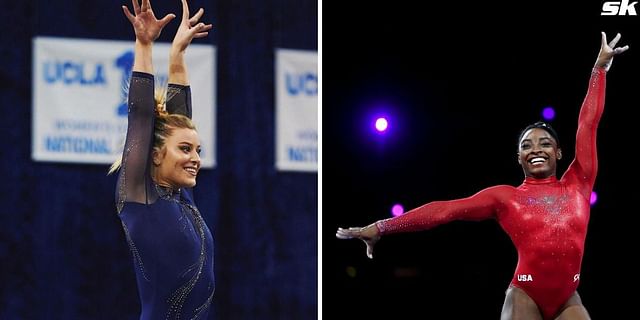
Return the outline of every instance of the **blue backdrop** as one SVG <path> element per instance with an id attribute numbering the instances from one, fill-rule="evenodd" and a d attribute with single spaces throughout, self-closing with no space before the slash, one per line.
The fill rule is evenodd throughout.
<path id="1" fill-rule="evenodd" d="M 214 234 L 217 287 L 210 319 L 313 319 L 317 317 L 317 175 L 308 173 L 276 172 L 274 165 L 274 48 L 317 50 L 317 1 L 268 0 L 220 1 L 189 1 L 193 13 L 201 6 L 206 10 L 203 21 L 213 23 L 214 29 L 208 38 L 193 41 L 217 46 L 217 167 L 202 171 L 194 192 L 197 204 Z M 35 162 L 31 160 L 32 37 L 39 36 L 126 40 L 135 41 L 132 28 L 122 13 L 121 4 L 132 6 L 130 1 L 37 0 L 33 1 L 4 1 L 0 16 L 0 112 L 2 119 L 0 135 L 4 140 L 0 160 L 0 198 L 5 205 L 0 212 L 0 319 L 136 319 L 140 311 L 131 256 L 114 205 L 115 176 L 106 176 L 108 165 L 83 165 Z M 155 0 L 152 4 L 158 17 L 170 12 L 180 14 L 180 0 Z M 178 18 L 167 26 L 158 41 L 170 42 L 178 22 Z"/>

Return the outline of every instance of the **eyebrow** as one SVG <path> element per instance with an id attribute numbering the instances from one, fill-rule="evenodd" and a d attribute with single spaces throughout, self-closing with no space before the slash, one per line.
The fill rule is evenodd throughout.
<path id="1" fill-rule="evenodd" d="M 539 140 L 539 141 L 548 140 L 552 142 L 554 142 L 554 140 L 550 137 L 541 137 Z M 523 139 L 520 144 L 522 145 L 525 142 L 532 142 L 532 140 L 527 138 L 528 139 Z"/>
<path id="2" fill-rule="evenodd" d="M 178 144 L 186 144 L 190 146 L 193 146 L 193 144 L 189 142 L 185 141 L 181 141 L 183 142 L 179 142 Z M 201 146 L 202 145 L 197 145 L 197 148 L 200 148 Z"/>

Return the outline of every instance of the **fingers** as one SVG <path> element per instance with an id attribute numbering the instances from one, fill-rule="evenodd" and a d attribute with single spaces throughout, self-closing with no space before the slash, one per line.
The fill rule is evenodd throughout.
<path id="1" fill-rule="evenodd" d="M 189 19 L 190 26 L 192 26 L 196 24 L 200 19 L 203 15 L 204 13 L 204 9 L 202 8 L 201 7 L 191 19 Z"/>
<path id="2" fill-rule="evenodd" d="M 616 46 L 621 38 L 621 34 L 617 33 L 615 37 L 608 44 L 609 48 L 611 48 L 613 55 L 621 54 L 629 49 L 629 48 L 628 44 L 622 47 L 616 48 Z M 603 47 L 606 43 L 606 36 L 604 32 L 602 32 L 602 37 Z"/>
<path id="3" fill-rule="evenodd" d="M 124 13 L 128 20 L 133 24 L 134 22 L 135 17 L 134 17 L 126 6 L 122 6 Z"/>
<path id="4" fill-rule="evenodd" d="M 182 0 L 182 7 L 183 11 L 182 18 L 182 22 L 188 21 L 189 19 L 189 10 L 188 5 L 186 0 Z"/>
<path id="5" fill-rule="evenodd" d="M 627 45 L 623 46 L 625 47 L 615 48 L 613 52 L 617 55 L 618 54 L 622 53 L 629 49 L 629 46 Z"/>
<path id="6" fill-rule="evenodd" d="M 619 32 L 609 44 L 610 47 L 613 48 L 614 48 L 620 39 L 621 37 L 620 33 Z"/>
<path id="7" fill-rule="evenodd" d="M 601 32 L 601 46 L 604 47 L 607 45 L 606 35 L 605 32 Z"/>
<path id="8" fill-rule="evenodd" d="M 165 28 L 163 27 L 176 17 L 175 14 L 168 14 L 160 20 L 159 21 L 161 28 Z"/>
<path id="9" fill-rule="evenodd" d="M 140 13 L 140 6 L 138 2 L 138 0 L 132 0 L 132 4 L 133 4 L 134 11 L 136 15 Z"/>
<path id="10" fill-rule="evenodd" d="M 348 230 L 342 228 L 338 228 L 337 232 L 336 233 L 336 237 L 340 239 L 350 239 L 354 237 L 352 233 Z"/>
<path id="11" fill-rule="evenodd" d="M 360 228 L 353 228 L 353 227 L 348 229 L 338 228 L 338 230 L 335 236 L 341 239 L 347 239 L 356 238 L 360 236 Z"/>
<path id="12" fill-rule="evenodd" d="M 204 23 L 200 23 L 190 30 L 192 31 L 194 39 L 195 38 L 200 38 L 204 37 L 208 35 L 208 31 L 212 29 L 212 24 L 206 25 Z"/>
<path id="13" fill-rule="evenodd" d="M 151 6 L 150 4 L 150 0 L 142 0 L 142 6 L 140 7 L 140 11 L 143 12 L 147 12 L 145 11 L 150 10 Z M 135 1 L 137 0 L 133 0 Z"/>
<path id="14" fill-rule="evenodd" d="M 366 246 L 366 254 L 369 259 L 373 259 L 373 249 L 377 239 L 367 239 L 363 238 L 361 233 L 363 228 L 352 227 L 348 229 L 338 228 L 336 233 L 336 237 L 340 239 L 346 239 L 359 238 L 365 242 Z"/>

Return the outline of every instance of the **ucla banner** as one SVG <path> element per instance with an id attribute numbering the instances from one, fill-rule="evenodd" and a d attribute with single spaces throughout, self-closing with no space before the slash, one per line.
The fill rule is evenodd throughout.
<path id="1" fill-rule="evenodd" d="M 318 162 L 318 60 L 317 51 L 308 51 L 284 49 L 277 49 L 276 55 L 276 169 L 284 171 L 302 171 L 317 172 Z"/>
<path id="2" fill-rule="evenodd" d="M 32 131 L 32 158 L 36 161 L 109 164 L 121 156 L 127 127 L 127 88 L 133 65 L 133 41 L 120 41 L 35 37 L 33 41 L 33 108 Z M 202 167 L 210 168 L 215 165 L 215 50 L 214 46 L 191 44 L 185 57 L 191 85 L 194 121 L 197 127 L 202 145 Z M 169 43 L 155 43 L 153 53 L 156 87 L 166 88 L 168 76 Z"/>

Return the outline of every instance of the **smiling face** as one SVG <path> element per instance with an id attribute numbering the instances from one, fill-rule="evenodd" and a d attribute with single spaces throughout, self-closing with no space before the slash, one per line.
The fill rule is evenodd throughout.
<path id="1" fill-rule="evenodd" d="M 555 176 L 556 172 L 557 160 L 561 159 L 562 156 L 560 148 L 557 147 L 557 142 L 549 132 L 540 128 L 534 128 L 528 130 L 523 134 L 519 144 L 518 161 L 523 169 L 525 176 L 540 179 L 547 178 L 551 176 Z"/>
<path id="2" fill-rule="evenodd" d="M 159 149 L 154 149 L 153 156 L 154 171 L 152 174 L 155 181 L 158 185 L 175 188 L 188 187 L 194 187 L 196 184 L 196 179 L 201 163 L 199 154 L 200 152 L 200 141 L 196 130 L 185 128 L 174 128 L 167 137 L 163 146 Z"/>

